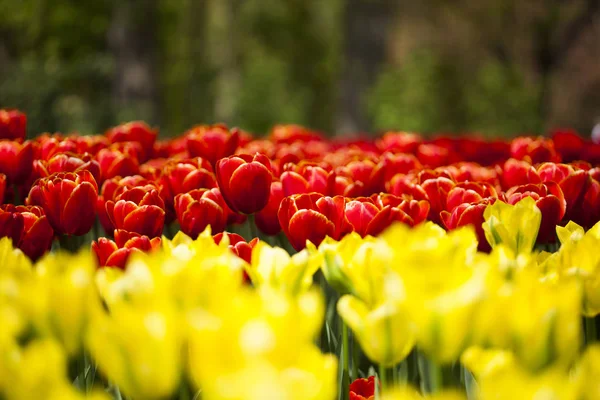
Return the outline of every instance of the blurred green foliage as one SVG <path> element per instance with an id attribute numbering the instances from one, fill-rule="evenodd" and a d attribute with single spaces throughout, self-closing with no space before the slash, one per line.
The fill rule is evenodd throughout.
<path id="1" fill-rule="evenodd" d="M 16 107 L 27 111 L 31 135 L 46 131 L 100 132 L 112 125 L 132 119 L 146 119 L 161 126 L 163 135 L 178 134 L 195 124 L 223 121 L 261 134 L 277 123 L 298 123 L 329 132 L 334 131 L 340 71 L 345 67 L 342 42 L 344 0 L 101 0 L 90 2 L 74 0 L 0 0 L 0 107 Z M 384 66 L 372 89 L 361 95 L 374 130 L 396 129 L 423 132 L 457 132 L 471 130 L 498 135 L 541 130 L 539 88 L 526 81 L 519 70 L 488 60 L 472 72 L 434 48 L 413 51 L 399 63 Z M 150 24 L 155 36 L 141 39 L 152 41 L 154 96 L 120 104 L 115 103 L 115 74 L 119 73 L 116 53 L 108 44 L 116 8 L 126 3 L 136 3 L 138 7 L 155 7 L 154 20 L 131 17 L 130 24 Z"/>
<path id="2" fill-rule="evenodd" d="M 455 63 L 429 49 L 414 51 L 403 66 L 387 68 L 380 76 L 369 97 L 368 107 L 375 129 L 382 130 L 396 129 L 401 126 L 403 130 L 427 133 L 472 131 L 484 133 L 489 136 L 508 135 L 529 132 L 539 132 L 544 128 L 537 109 L 539 103 L 538 88 L 528 87 L 519 72 L 498 63 L 490 62 L 479 67 L 477 73 L 473 75 L 457 67 Z"/>

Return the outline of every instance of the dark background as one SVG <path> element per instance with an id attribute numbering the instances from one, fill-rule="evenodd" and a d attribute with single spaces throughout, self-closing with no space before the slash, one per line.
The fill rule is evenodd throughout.
<path id="1" fill-rule="evenodd" d="M 118 123 L 139 118 L 161 127 L 161 136 L 176 135 L 195 124 L 222 121 L 261 134 L 277 123 L 297 123 L 328 132 L 344 133 L 396 129 L 428 133 L 477 131 L 489 135 L 512 136 L 523 133 L 542 133 L 554 127 L 574 127 L 587 136 L 600 115 L 600 0 L 166 0 L 0 0 L 0 107 L 18 107 L 28 114 L 30 135 L 46 131 L 96 133 Z"/>

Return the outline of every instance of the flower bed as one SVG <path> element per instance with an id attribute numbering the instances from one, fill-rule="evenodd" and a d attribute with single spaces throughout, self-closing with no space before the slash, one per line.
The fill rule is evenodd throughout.
<path id="1" fill-rule="evenodd" d="M 157 141 L 157 131 L 140 122 L 131 122 L 92 136 L 45 134 L 25 141 L 26 116 L 16 110 L 0 110 L 0 285 L 0 398 L 257 399 L 534 399 L 599 399 L 600 357 L 596 317 L 600 309 L 600 147 L 568 131 L 555 132 L 549 137 L 521 137 L 508 141 L 487 141 L 467 137 L 426 139 L 413 133 L 389 132 L 372 140 L 330 140 L 300 126 L 276 126 L 265 139 L 222 125 L 196 126 L 175 139 Z"/>

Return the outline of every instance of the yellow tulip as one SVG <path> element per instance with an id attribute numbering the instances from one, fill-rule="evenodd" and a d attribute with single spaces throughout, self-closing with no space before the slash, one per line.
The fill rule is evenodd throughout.
<path id="1" fill-rule="evenodd" d="M 87 346 L 99 369 L 127 395 L 134 398 L 155 399 L 168 397 L 178 387 L 182 374 L 182 362 L 183 342 L 181 321 L 174 309 L 166 302 L 162 306 L 154 305 L 147 307 L 140 307 L 125 303 L 114 304 L 109 315 L 103 311 L 95 312 L 86 339 Z"/>
<path id="2" fill-rule="evenodd" d="M 34 323 L 44 332 L 49 333 L 62 343 L 69 355 L 75 355 L 81 348 L 83 337 L 89 321 L 90 314 L 94 308 L 100 307 L 100 299 L 94 283 L 94 277 L 96 260 L 88 249 L 75 254 L 63 252 L 51 253 L 42 258 L 36 265 L 35 272 L 37 279 L 37 289 L 43 298 L 43 306 L 37 311 L 41 314 L 36 316 Z"/>
<path id="3" fill-rule="evenodd" d="M 390 300 L 371 307 L 360 299 L 350 295 L 345 295 L 338 301 L 337 310 L 343 320 L 353 332 L 361 347 L 369 359 L 383 366 L 388 367 L 394 366 L 406 358 L 414 346 L 415 342 L 415 330 L 400 302 Z"/>
<path id="4" fill-rule="evenodd" d="M 583 235 L 581 230 L 575 228 L 573 234 L 565 238 L 566 234 L 565 231 L 558 234 L 563 236 L 562 245 L 558 253 L 554 254 L 551 259 L 558 270 L 560 275 L 567 278 L 571 277 L 581 282 L 583 286 L 583 308 L 582 313 L 588 317 L 593 317 L 600 314 L 600 254 L 597 250 L 600 245 L 600 235 L 598 235 L 599 230 L 594 227 Z"/>
<path id="5" fill-rule="evenodd" d="M 506 245 L 518 254 L 524 252 L 531 252 L 535 244 L 541 221 L 542 215 L 533 198 L 526 197 L 514 205 L 510 205 L 501 201 L 497 201 L 492 205 L 487 207 L 484 213 L 485 221 L 483 225 L 486 238 L 493 248 L 501 243 Z"/>
<path id="6" fill-rule="evenodd" d="M 30 342 L 24 348 L 20 348 L 16 343 L 9 347 L 4 347 L 0 344 L 1 355 L 0 360 L 0 397 L 7 400 L 36 399 L 62 399 L 71 400 L 87 398 L 97 400 L 108 399 L 108 396 L 99 393 L 95 393 L 85 396 L 76 391 L 67 378 L 67 359 L 61 345 L 50 339 L 43 339 Z"/>
<path id="7" fill-rule="evenodd" d="M 389 271 L 393 260 L 393 250 L 385 240 L 368 236 L 362 239 L 357 233 L 351 233 L 343 238 L 339 243 L 327 238 L 318 250 L 323 256 L 323 271 L 326 278 L 331 285 L 342 294 L 351 294 L 365 302 L 371 307 L 383 301 L 383 292 L 379 289 L 383 287 L 385 274 Z"/>
<path id="8" fill-rule="evenodd" d="M 582 400 L 594 400 L 600 398 L 600 345 L 594 344 L 587 347 L 576 368 L 575 373 L 581 384 L 580 392 Z"/>
<path id="9" fill-rule="evenodd" d="M 579 385 L 577 381 L 569 376 L 563 368 L 550 368 L 535 374 L 516 366 L 513 368 L 508 368 L 499 373 L 488 375 L 483 375 L 478 381 L 478 400 L 513 400 L 517 399 L 522 400 L 554 399 L 559 400 L 575 400 L 580 399 L 579 392 Z"/>
<path id="10" fill-rule="evenodd" d="M 322 256 L 315 250 L 314 245 L 309 244 L 312 250 L 305 249 L 291 256 L 282 248 L 269 246 L 266 242 L 260 241 L 253 250 L 251 263 L 248 273 L 253 283 L 257 286 L 267 285 L 274 288 L 279 288 L 293 295 L 306 291 L 312 284 L 313 280 L 313 276 L 318 269 L 322 261 Z"/>
<path id="11" fill-rule="evenodd" d="M 514 277 L 512 282 L 504 284 L 488 294 L 473 322 L 476 342 L 499 349 L 511 350 L 520 364 L 534 372 L 553 364 L 569 365 L 575 358 L 580 347 L 581 329 L 580 311 L 581 307 L 581 287 L 574 281 L 542 281 L 535 272 L 527 271 Z"/>
<path id="12" fill-rule="evenodd" d="M 474 230 L 470 227 L 461 228 L 447 233 L 439 228 L 425 226 L 414 228 L 415 236 L 401 239 L 405 228 L 395 227 L 385 233 L 384 239 L 390 243 L 396 242 L 392 267 L 400 276 L 406 292 L 406 308 L 409 317 L 417 326 L 417 344 L 434 362 L 444 364 L 457 360 L 463 350 L 468 347 L 472 329 L 471 321 L 484 293 L 485 268 L 475 267 L 477 256 L 477 242 Z"/>
<path id="13" fill-rule="evenodd" d="M 559 226 L 556 227 L 557 236 L 559 240 L 562 245 L 569 243 L 575 242 L 579 240 L 583 237 L 585 233 L 583 227 L 572 221 L 569 221 L 565 227 Z"/>
<path id="14" fill-rule="evenodd" d="M 506 370 L 515 367 L 515 357 L 511 351 L 498 349 L 485 349 L 476 346 L 472 346 L 465 351 L 460 358 L 461 362 L 473 375 L 477 379 L 485 378 L 499 373 L 503 373 Z"/>
<path id="15" fill-rule="evenodd" d="M 438 393 L 431 395 L 424 396 L 414 389 L 409 387 L 398 387 L 400 388 L 395 388 L 385 393 L 381 397 L 382 400 L 452 400 L 466 400 L 466 396 L 458 391 L 449 390 Z"/>
<path id="16" fill-rule="evenodd" d="M 190 332 L 189 373 L 196 385 L 202 390 L 203 398 L 214 399 L 246 399 L 261 398 L 294 399 L 330 399 L 335 395 L 337 363 L 334 357 L 321 354 L 312 342 L 321 327 L 324 311 L 323 299 L 319 291 L 311 290 L 293 297 L 274 288 L 264 287 L 258 291 L 245 288 L 236 293 L 218 310 L 199 308 L 189 313 Z"/>

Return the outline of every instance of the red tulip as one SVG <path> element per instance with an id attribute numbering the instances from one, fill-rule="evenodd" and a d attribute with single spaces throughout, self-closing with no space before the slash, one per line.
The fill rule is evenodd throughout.
<path id="1" fill-rule="evenodd" d="M 217 181 L 222 194 L 227 204 L 233 211 L 244 214 L 252 214 L 261 211 L 268 203 L 272 178 L 269 159 L 261 154 L 257 154 L 253 156 L 247 155 L 240 155 L 232 156 L 219 160 L 216 165 L 216 171 Z"/>
<path id="2" fill-rule="evenodd" d="M 487 241 L 483 228 L 484 218 L 484 212 L 488 205 L 493 204 L 496 199 L 494 198 L 488 198 L 474 202 L 466 203 L 462 203 L 452 209 L 451 212 L 445 210 L 440 213 L 440 216 L 443 223 L 447 230 L 451 230 L 468 225 L 472 225 L 475 229 L 478 240 L 478 251 L 490 252 L 491 247 Z"/>
<path id="3" fill-rule="evenodd" d="M 448 193 L 446 201 L 446 211 L 452 212 L 453 209 L 464 203 L 476 203 L 481 201 L 486 198 L 497 198 L 498 195 L 495 189 L 492 185 L 482 182 L 460 182 L 455 185 Z"/>
<path id="4" fill-rule="evenodd" d="M 305 142 L 318 141 L 322 140 L 321 135 L 304 127 L 297 125 L 290 124 L 286 125 L 277 125 L 272 128 L 270 135 L 270 139 L 276 143 L 280 144 L 284 143 L 289 144 L 296 142 Z"/>
<path id="5" fill-rule="evenodd" d="M 26 136 L 26 131 L 27 119 L 26 115 L 15 109 L 0 109 L 0 139 L 8 139 L 22 142 Z"/>
<path id="6" fill-rule="evenodd" d="M 578 135 L 576 131 L 572 130 L 558 130 L 553 132 L 551 136 L 556 150 L 559 154 L 564 162 L 569 162 L 581 159 L 583 148 L 584 150 L 585 143 L 582 137 Z"/>
<path id="7" fill-rule="evenodd" d="M 529 163 L 525 161 L 521 161 L 511 158 L 504 163 L 501 174 L 501 183 L 504 190 L 510 189 L 511 187 L 529 184 L 538 184 L 542 182 L 541 178 L 535 168 Z"/>
<path id="8" fill-rule="evenodd" d="M 570 165 L 559 163 L 547 162 L 538 166 L 537 172 L 542 182 L 547 182 L 551 181 L 554 182 L 559 183 L 563 180 L 569 176 L 574 173 L 574 168 Z"/>
<path id="9" fill-rule="evenodd" d="M 382 232 L 394 222 L 398 221 L 408 225 L 413 226 L 425 219 L 429 210 L 429 204 L 425 201 L 411 203 L 392 195 L 375 195 L 369 198 L 362 197 L 347 201 L 345 208 L 345 214 L 354 231 L 358 233 L 363 237 L 368 235 L 375 236 Z M 415 219 L 407 212 L 413 212 L 416 208 Z"/>
<path id="10" fill-rule="evenodd" d="M 26 204 L 41 206 L 45 213 L 51 226 L 58 235 L 83 235 L 90 231 L 95 221 L 96 214 L 94 205 L 96 204 L 98 196 L 98 188 L 93 176 L 89 171 L 83 170 L 75 172 L 56 173 L 36 181 L 29 194 Z"/>
<path id="11" fill-rule="evenodd" d="M 77 151 L 75 153 L 80 154 L 88 153 L 95 156 L 99 151 L 105 148 L 109 147 L 110 143 L 107 137 L 100 135 L 87 135 L 83 136 L 76 136 L 72 138 L 76 144 Z"/>
<path id="12" fill-rule="evenodd" d="M 386 188 L 389 193 L 398 196 L 409 196 L 417 200 L 428 200 L 427 194 L 421 186 L 415 181 L 415 177 L 411 175 L 396 174 L 386 185 Z"/>
<path id="13" fill-rule="evenodd" d="M 174 200 L 177 195 L 189 192 L 195 189 L 211 189 L 217 186 L 216 179 L 211 166 L 207 161 L 201 158 L 184 160 L 167 163 L 162 169 L 161 175 L 159 179 L 160 191 L 162 197 L 165 202 L 168 212 L 174 212 Z"/>
<path id="14" fill-rule="evenodd" d="M 134 175 L 123 178 L 116 177 L 103 182 L 96 206 L 99 219 L 106 233 L 112 233 L 115 229 L 106 211 L 106 202 L 111 200 L 116 201 L 117 197 L 126 190 L 138 186 L 154 185 L 155 184 L 139 175 Z"/>
<path id="15" fill-rule="evenodd" d="M 59 153 L 70 153 L 79 154 L 78 145 L 76 141 L 71 138 L 66 138 L 61 134 L 57 133 L 52 135 L 46 133 L 34 139 L 36 144 L 35 149 L 34 159 L 48 160 L 53 156 Z"/>
<path id="16" fill-rule="evenodd" d="M 437 223 L 441 223 L 440 216 L 439 218 L 440 212 L 447 209 L 447 204 L 448 194 L 455 184 L 452 180 L 444 177 L 439 177 L 435 178 L 427 179 L 421 183 L 421 186 L 427 195 L 430 205 L 429 216 L 429 220 Z"/>
<path id="17" fill-rule="evenodd" d="M 506 198 L 508 203 L 513 205 L 519 202 L 523 197 L 532 197 L 536 202 L 537 207 L 542 211 L 542 218 L 537 240 L 538 243 L 546 243 L 555 241 L 555 234 L 556 226 L 564 217 L 566 210 L 566 202 L 562 191 L 559 185 L 553 182 L 538 184 L 530 184 L 514 187 L 510 189 L 506 192 Z"/>
<path id="18" fill-rule="evenodd" d="M 352 382 L 349 386 L 349 400 L 373 400 L 375 395 L 375 377 L 370 375 L 367 379 L 363 378 L 359 378 Z"/>
<path id="19" fill-rule="evenodd" d="M 35 261 L 50 249 L 54 238 L 54 232 L 48 221 L 42 208 L 37 206 L 15 206 L 10 204 L 0 206 L 0 237 L 9 237 L 12 239 L 14 246 L 22 250 L 31 260 Z"/>
<path id="20" fill-rule="evenodd" d="M 276 181 L 272 181 L 269 199 L 266 207 L 260 211 L 255 216 L 255 223 L 260 231 L 268 235 L 277 235 L 281 230 L 278 218 L 278 213 L 281 203 L 284 198 L 284 191 L 282 186 L 282 182 Z"/>
<path id="21" fill-rule="evenodd" d="M 379 161 L 373 170 L 369 180 L 369 190 L 375 193 L 384 192 L 386 183 L 390 181 L 396 174 L 407 174 L 416 170 L 420 170 L 422 166 L 418 159 L 413 154 L 395 154 L 388 152 L 384 152 Z"/>
<path id="22" fill-rule="evenodd" d="M 554 144 L 551 139 L 547 139 L 540 137 L 536 138 L 528 137 L 519 137 L 512 140 L 511 145 L 511 157 L 518 160 L 525 160 L 532 164 L 536 164 L 549 161 L 556 162 L 560 162 L 560 157 L 554 148 Z"/>
<path id="23" fill-rule="evenodd" d="M 253 239 L 249 242 L 246 242 L 244 238 L 238 234 L 226 232 L 222 232 L 212 236 L 216 244 L 220 244 L 221 240 L 223 239 L 224 235 L 227 235 L 229 239 L 229 248 L 232 252 L 245 261 L 250 265 L 251 261 L 252 251 L 256 245 L 259 241 L 258 237 Z"/>
<path id="24" fill-rule="evenodd" d="M 175 209 L 178 221 L 183 232 L 194 239 L 200 234 L 210 225 L 212 234 L 223 232 L 227 225 L 229 210 L 218 188 L 211 189 L 195 189 L 183 194 L 178 194 L 175 198 Z"/>
<path id="25" fill-rule="evenodd" d="M 318 246 L 327 235 L 337 240 L 353 230 L 345 214 L 345 198 L 341 196 L 329 197 L 314 193 L 289 196 L 283 199 L 278 214 L 279 221 L 283 231 L 294 248 L 299 251 L 305 248 L 307 240 Z"/>
<path id="26" fill-rule="evenodd" d="M 367 196 L 372 194 L 371 189 L 371 178 L 376 166 L 375 162 L 374 162 L 369 159 L 357 160 L 351 161 L 344 166 L 339 167 L 335 169 L 336 176 L 346 177 L 350 179 L 350 183 L 344 192 L 344 196 L 351 197 Z"/>
<path id="27" fill-rule="evenodd" d="M 98 260 L 98 265 L 102 267 L 106 266 L 124 269 L 131 254 L 138 252 L 147 252 L 154 251 L 160 248 L 161 242 L 161 238 L 157 237 L 150 239 L 149 237 L 122 230 L 115 230 L 115 241 L 102 237 L 92 243 L 91 247 Z"/>
<path id="28" fill-rule="evenodd" d="M 423 165 L 431 168 L 435 168 L 443 165 L 447 165 L 449 160 L 450 155 L 448 149 L 434 144 L 422 144 L 418 147 L 416 156 Z"/>
<path id="29" fill-rule="evenodd" d="M 160 236 L 163 230 L 165 217 L 164 202 L 160 196 L 157 189 L 152 185 L 137 186 L 130 189 L 126 189 L 118 196 L 115 201 L 110 200 L 106 202 L 106 211 L 112 223 L 116 228 L 146 236 L 152 238 Z"/>
<path id="30" fill-rule="evenodd" d="M 386 132 L 381 138 L 376 141 L 377 147 L 382 151 L 390 151 L 397 153 L 415 154 L 419 145 L 422 143 L 422 138 L 418 134 L 405 132 Z"/>
<path id="31" fill-rule="evenodd" d="M 63 172 L 76 172 L 82 170 L 87 170 L 91 172 L 97 182 L 100 180 L 100 166 L 98 162 L 92 159 L 91 155 L 87 154 L 82 155 L 78 155 L 70 153 L 59 153 L 50 158 L 48 161 L 42 160 L 34 160 L 33 165 L 34 172 L 37 177 L 46 177 L 54 173 Z"/>
<path id="32" fill-rule="evenodd" d="M 134 142 L 139 143 L 142 149 L 142 155 L 140 159 L 141 162 L 145 161 L 153 155 L 153 149 L 158 133 L 157 129 L 151 129 L 146 123 L 139 121 L 134 121 L 111 128 L 106 134 L 111 143 L 130 142 Z"/>
<path id="33" fill-rule="evenodd" d="M 102 179 L 103 181 L 117 176 L 126 176 L 138 174 L 139 168 L 138 154 L 134 147 L 120 149 L 118 144 L 105 149 L 100 150 L 96 155 L 96 159 L 100 165 Z"/>
<path id="34" fill-rule="evenodd" d="M 17 184 L 24 181 L 30 177 L 33 167 L 33 150 L 32 143 L 28 141 L 21 144 L 15 141 L 0 140 L 0 172 L 6 175 L 7 179 L 10 184 Z"/>
<path id="35" fill-rule="evenodd" d="M 229 130 L 224 124 L 210 125 L 202 125 L 194 127 L 185 134 L 187 141 L 187 146 L 189 153 L 192 157 L 201 157 L 209 161 L 211 165 L 215 166 L 218 160 L 230 156 L 234 154 L 239 144 L 239 130 L 235 129 Z"/>
<path id="36" fill-rule="evenodd" d="M 293 170 L 287 170 L 280 175 L 281 183 L 285 196 L 289 196 L 294 194 L 298 194 L 316 192 L 325 195 L 331 194 L 333 185 L 335 180 L 335 173 L 326 170 L 320 166 L 310 163 L 301 163 Z"/>

